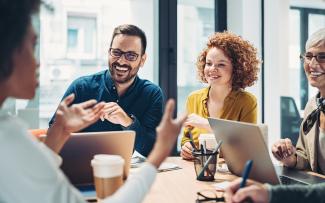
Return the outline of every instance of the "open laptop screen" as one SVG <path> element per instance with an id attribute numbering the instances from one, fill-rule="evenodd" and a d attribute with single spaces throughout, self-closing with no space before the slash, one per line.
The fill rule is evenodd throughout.
<path id="1" fill-rule="evenodd" d="M 128 176 L 130 165 L 131 158 L 134 146 L 135 136 L 135 131 L 110 131 L 108 132 L 98 132 L 80 133 L 76 133 L 72 134 L 70 138 L 64 146 L 60 153 L 63 160 L 61 167 L 63 171 L 72 184 L 76 186 L 89 185 L 93 185 L 93 174 L 92 169 L 90 164 L 91 160 L 95 154 L 112 154 L 119 155 L 123 157 L 125 161 L 124 172 L 124 179 Z"/>

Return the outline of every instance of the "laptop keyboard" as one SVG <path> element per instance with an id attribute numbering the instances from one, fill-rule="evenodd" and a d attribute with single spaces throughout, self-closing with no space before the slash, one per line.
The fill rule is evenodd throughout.
<path id="1" fill-rule="evenodd" d="M 279 176 L 281 184 L 286 185 L 291 185 L 295 184 L 302 185 L 308 185 L 307 183 L 293 179 L 286 176 L 281 176 L 281 175 Z"/>

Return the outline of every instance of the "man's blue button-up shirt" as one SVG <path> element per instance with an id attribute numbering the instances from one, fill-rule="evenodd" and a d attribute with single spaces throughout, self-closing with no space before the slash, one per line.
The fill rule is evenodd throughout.
<path id="1" fill-rule="evenodd" d="M 114 124 L 106 120 L 104 121 L 99 120 L 90 126 L 82 130 L 82 132 L 107 131 L 132 130 L 136 131 L 135 150 L 147 157 L 153 147 L 156 137 L 156 133 L 155 129 L 158 125 L 162 117 L 164 100 L 162 91 L 160 87 L 147 80 L 142 80 L 137 76 L 132 84 L 122 96 L 118 96 L 116 88 L 108 70 L 88 76 L 84 76 L 77 79 L 69 86 L 63 97 L 64 98 L 72 93 L 76 94 L 73 103 L 80 103 L 90 99 L 96 99 L 99 103 L 100 101 L 109 102 L 116 102 L 127 114 L 132 115 L 133 123 L 126 128 L 118 124 Z M 54 115 L 50 122 L 50 126 L 53 121 Z"/>

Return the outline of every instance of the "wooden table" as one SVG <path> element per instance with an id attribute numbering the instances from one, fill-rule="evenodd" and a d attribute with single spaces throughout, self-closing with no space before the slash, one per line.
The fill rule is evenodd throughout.
<path id="1" fill-rule="evenodd" d="M 186 202 L 187 203 L 195 202 L 197 196 L 197 192 L 202 190 L 209 189 L 213 190 L 215 188 L 211 185 L 218 182 L 222 182 L 226 180 L 232 180 L 237 177 L 233 175 L 228 173 L 216 173 L 214 182 L 197 181 L 193 162 L 183 160 L 179 157 L 168 157 L 166 162 L 174 163 L 181 167 L 182 169 L 175 170 L 163 172 L 158 173 L 155 181 L 150 191 L 145 198 L 143 202 L 146 203 L 165 203 L 169 202 L 178 203 L 178 202 L 182 203 Z"/>

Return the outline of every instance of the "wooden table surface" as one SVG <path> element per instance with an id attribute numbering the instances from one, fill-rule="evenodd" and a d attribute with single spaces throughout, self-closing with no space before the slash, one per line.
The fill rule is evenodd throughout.
<path id="1" fill-rule="evenodd" d="M 182 169 L 175 170 L 163 172 L 158 173 L 155 181 L 150 191 L 147 195 L 143 202 L 146 203 L 187 203 L 195 202 L 197 196 L 196 192 L 208 189 L 213 190 L 215 189 L 212 185 L 218 182 L 222 182 L 227 180 L 230 181 L 237 177 L 233 175 L 228 173 L 221 173 L 217 172 L 215 176 L 215 181 L 211 182 L 200 181 L 196 180 L 196 176 L 193 162 L 183 160 L 179 157 L 170 157 L 164 162 L 174 163 L 181 167 Z"/>

